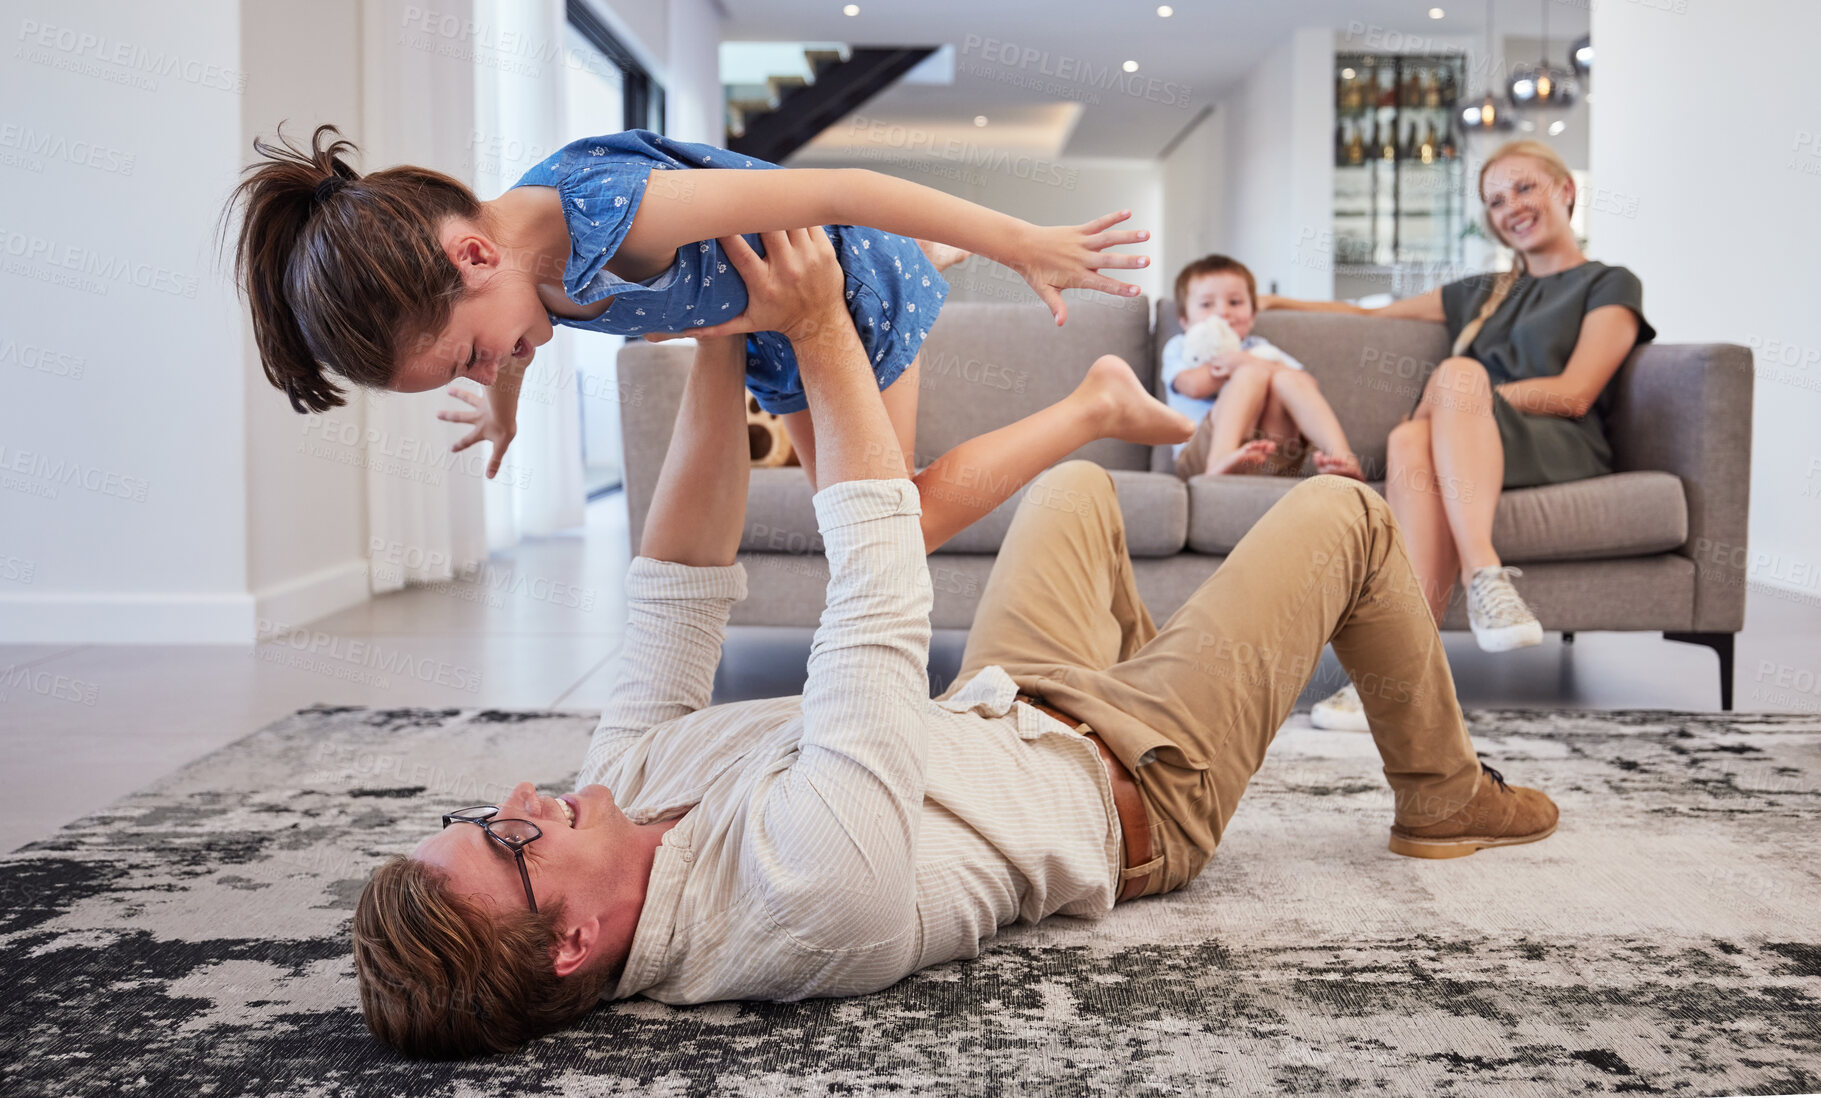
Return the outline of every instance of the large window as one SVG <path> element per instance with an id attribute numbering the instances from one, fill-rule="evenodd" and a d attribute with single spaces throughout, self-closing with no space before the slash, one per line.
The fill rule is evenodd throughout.
<path id="1" fill-rule="evenodd" d="M 663 90 L 650 76 L 629 50 L 616 38 L 601 19 L 581 0 L 567 0 L 566 13 L 573 46 L 576 36 L 586 43 L 602 64 L 589 67 L 617 72 L 621 105 L 620 121 L 602 132 L 621 129 L 647 129 L 661 133 L 665 130 Z M 611 76 L 603 72 L 603 82 L 612 82 Z"/>

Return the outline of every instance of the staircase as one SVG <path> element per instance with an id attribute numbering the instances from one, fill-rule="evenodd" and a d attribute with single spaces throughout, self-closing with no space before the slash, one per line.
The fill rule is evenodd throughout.
<path id="1" fill-rule="evenodd" d="M 778 164 L 814 137 L 892 84 L 935 51 L 935 47 L 876 48 L 815 46 L 802 49 L 807 73 L 768 76 L 764 83 L 726 84 L 727 149 Z"/>

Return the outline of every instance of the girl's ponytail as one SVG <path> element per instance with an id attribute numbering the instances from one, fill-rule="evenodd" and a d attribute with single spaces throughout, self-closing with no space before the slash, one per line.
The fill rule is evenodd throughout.
<path id="1" fill-rule="evenodd" d="M 318 126 L 306 151 L 285 138 L 280 124 L 277 143 L 257 137 L 252 146 L 262 159 L 249 166 L 224 210 L 224 221 L 238 202 L 245 205 L 234 261 L 236 281 L 250 305 L 257 349 L 268 381 L 284 392 L 297 412 L 321 412 L 346 403 L 345 392 L 328 378 L 331 372 L 361 386 L 383 388 L 389 383 L 405 349 L 417 339 L 439 333 L 465 291 L 459 273 L 443 251 L 439 236 L 443 221 L 452 216 L 480 220 L 480 202 L 464 184 L 441 173 L 404 166 L 362 176 L 341 155 L 358 151 L 332 124 Z"/>

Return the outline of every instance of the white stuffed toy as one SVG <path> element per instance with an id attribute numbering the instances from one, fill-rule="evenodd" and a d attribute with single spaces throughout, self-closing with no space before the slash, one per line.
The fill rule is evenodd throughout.
<path id="1" fill-rule="evenodd" d="M 1184 334 L 1183 360 L 1187 369 L 1204 365 L 1211 359 L 1240 349 L 1240 340 L 1229 325 L 1218 316 L 1210 316 L 1190 326 Z"/>

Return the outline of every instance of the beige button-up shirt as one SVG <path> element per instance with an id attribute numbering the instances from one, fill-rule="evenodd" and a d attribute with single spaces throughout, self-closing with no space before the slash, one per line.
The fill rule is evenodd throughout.
<path id="1" fill-rule="evenodd" d="M 970 955 L 1003 924 L 1057 913 L 1098 918 L 1110 910 L 1117 892 L 1121 839 L 1107 775 L 1092 745 L 1063 724 L 1015 700 L 1016 686 L 1000 667 L 986 668 L 944 703 L 930 700 L 927 673 L 931 588 L 914 485 L 903 479 L 839 482 L 813 498 L 830 565 L 827 606 L 814 639 L 803 696 L 708 706 L 731 606 L 746 595 L 744 566 L 694 567 L 637 557 L 628 573 L 629 623 L 615 687 L 590 744 L 577 785 L 602 782 L 636 823 L 683 815 L 656 851 L 645 903 L 614 999 L 641 994 L 669 1003 L 859 994 L 883 988 L 922 967 Z"/>

